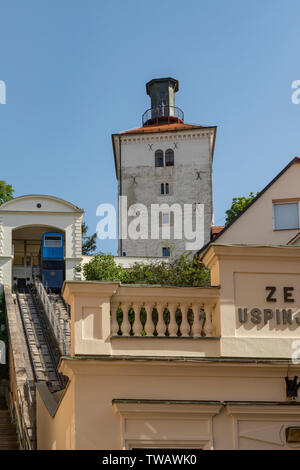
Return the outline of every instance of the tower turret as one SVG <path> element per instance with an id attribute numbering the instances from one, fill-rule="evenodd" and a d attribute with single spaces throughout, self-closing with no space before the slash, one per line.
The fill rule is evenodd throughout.
<path id="1" fill-rule="evenodd" d="M 170 77 L 166 78 L 153 79 L 146 84 L 146 91 L 151 99 L 151 108 L 144 113 L 142 118 L 143 126 L 173 122 L 178 122 L 182 123 L 184 120 L 184 115 L 182 110 L 175 106 L 175 94 L 179 89 L 178 80 Z"/>

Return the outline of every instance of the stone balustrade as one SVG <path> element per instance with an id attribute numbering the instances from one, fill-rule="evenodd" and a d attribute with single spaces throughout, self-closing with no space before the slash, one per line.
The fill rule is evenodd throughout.
<path id="1" fill-rule="evenodd" d="M 198 287 L 179 287 L 122 285 L 118 283 L 84 282 L 69 281 L 65 283 L 63 294 L 66 301 L 71 307 L 71 355 L 93 355 L 102 354 L 115 355 L 196 356 L 214 356 L 219 354 L 219 287 L 202 288 Z M 203 341 L 209 339 L 213 341 Z"/>
<path id="2" fill-rule="evenodd" d="M 111 336 L 115 337 L 119 336 L 126 337 L 132 336 L 137 337 L 162 337 L 166 338 L 171 337 L 191 337 L 195 338 L 206 337 L 212 337 L 215 333 L 215 327 L 213 323 L 213 316 L 216 303 L 204 303 L 200 301 L 189 302 L 185 299 L 185 301 L 176 303 L 172 302 L 168 302 L 163 299 L 158 299 L 157 301 L 139 302 L 115 302 L 111 303 Z"/>

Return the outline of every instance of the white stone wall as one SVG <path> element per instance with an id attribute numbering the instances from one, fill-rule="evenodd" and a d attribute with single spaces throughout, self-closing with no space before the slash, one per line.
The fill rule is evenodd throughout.
<path id="1" fill-rule="evenodd" d="M 158 133 L 147 135 L 126 135 L 121 137 L 121 194 L 128 197 L 128 207 L 135 203 L 142 203 L 149 208 L 152 203 L 160 204 L 165 203 L 170 204 L 177 203 L 181 205 L 199 203 L 204 205 L 204 243 L 208 242 L 210 237 L 210 229 L 213 215 L 212 198 L 212 145 L 213 129 L 207 129 L 203 130 L 198 129 L 190 131 L 170 132 Z M 173 255 L 177 256 L 185 251 L 185 240 L 151 240 L 149 235 L 149 240 L 123 240 L 121 250 L 119 246 L 119 256 L 125 251 L 127 256 L 148 256 L 157 257 L 162 256 L 162 247 L 169 246 L 173 247 Z M 155 168 L 155 150 L 160 149 L 164 152 L 169 148 L 174 149 L 174 167 Z M 161 183 L 169 182 L 170 195 L 160 195 L 160 189 Z"/>
<path id="2" fill-rule="evenodd" d="M 3 284 L 11 285 L 12 281 L 12 263 L 13 259 L 12 248 L 12 234 L 14 229 L 29 226 L 45 226 L 48 232 L 49 226 L 65 231 L 65 251 L 66 273 L 66 280 L 78 279 L 78 275 L 73 268 L 81 261 L 81 223 L 83 215 L 83 211 L 72 204 L 57 198 L 50 196 L 37 196 L 33 195 L 16 198 L 4 204 L 0 208 L 0 289 Z M 39 209 L 36 204 L 42 204 Z"/>

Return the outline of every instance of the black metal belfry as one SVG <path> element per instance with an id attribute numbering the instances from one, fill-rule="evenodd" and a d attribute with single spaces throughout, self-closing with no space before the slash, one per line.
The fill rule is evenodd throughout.
<path id="1" fill-rule="evenodd" d="M 179 89 L 178 80 L 170 77 L 166 78 L 153 79 L 146 84 L 146 91 L 151 100 L 151 108 L 146 111 L 143 116 L 143 125 L 156 124 L 174 122 L 183 122 L 184 118 L 183 110 L 175 106 L 175 94 Z"/>

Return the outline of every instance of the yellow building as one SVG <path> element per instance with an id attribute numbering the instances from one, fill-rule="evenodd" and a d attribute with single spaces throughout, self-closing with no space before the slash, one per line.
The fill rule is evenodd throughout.
<path id="1" fill-rule="evenodd" d="M 300 159 L 294 159 L 260 194 L 251 206 L 199 253 L 200 258 L 211 271 L 211 288 L 191 288 L 127 285 L 99 282 L 65 281 L 63 295 L 71 313 L 70 330 L 70 352 L 60 356 L 59 370 L 66 379 L 63 390 L 51 393 L 46 383 L 36 383 L 36 421 L 38 449 L 122 449 L 145 448 L 246 449 L 300 449 L 300 403 L 298 399 L 298 377 L 300 373 L 300 254 L 299 200 Z M 20 349 L 10 289 L 5 288 L 11 343 L 11 399 L 18 411 L 25 401 L 27 380 L 21 363 L 16 358 Z M 124 317 L 120 326 L 116 320 L 121 311 Z M 133 325 L 128 321 L 133 310 L 135 315 Z M 22 394 L 18 384 L 23 380 Z M 27 425 L 23 412 L 23 427 Z M 141 323 L 146 314 L 146 324 Z"/>
<path id="2" fill-rule="evenodd" d="M 39 386 L 37 396 L 37 417 L 38 449 L 113 449 L 150 448 L 255 449 L 300 449 L 300 407 L 297 395 L 300 355 L 300 280 L 299 201 L 300 159 L 294 159 L 260 194 L 238 219 L 222 232 L 201 252 L 201 259 L 211 271 L 211 288 L 185 288 L 146 286 L 123 286 L 118 283 L 66 282 L 62 293 L 71 310 L 71 355 L 60 359 L 60 370 L 69 380 L 65 391 L 56 404 L 46 387 Z M 118 335 L 116 313 L 119 307 L 123 311 L 122 336 Z M 147 312 L 146 336 L 142 336 L 141 309 Z M 128 315 L 130 307 L 136 313 L 131 336 Z M 177 335 L 176 312 L 181 311 L 180 337 Z M 152 313 L 154 307 L 158 313 L 155 337 Z M 166 308 L 171 316 L 168 325 L 164 314 Z"/>

